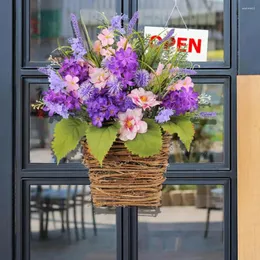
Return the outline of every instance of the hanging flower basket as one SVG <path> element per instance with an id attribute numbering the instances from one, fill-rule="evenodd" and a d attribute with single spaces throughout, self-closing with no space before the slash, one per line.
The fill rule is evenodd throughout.
<path id="1" fill-rule="evenodd" d="M 79 24 L 76 17 L 73 13 L 71 17 L 75 38 L 69 39 L 69 46 L 59 46 L 50 57 L 51 65 L 45 68 L 40 68 L 39 71 L 47 75 L 50 84 L 48 90 L 43 93 L 43 97 L 32 108 L 47 111 L 50 117 L 58 115 L 61 119 L 55 126 L 52 148 L 58 162 L 76 150 L 80 143 L 83 147 L 83 162 L 89 171 L 93 201 L 96 206 L 141 206 L 156 207 L 160 206 L 162 184 L 165 179 L 165 174 L 168 163 L 169 148 L 172 135 L 177 134 L 188 151 L 195 133 L 194 126 L 191 120 L 196 114 L 201 104 L 205 103 L 207 96 L 201 97 L 194 89 L 194 84 L 189 76 L 195 74 L 192 65 L 187 60 L 187 53 L 184 49 L 175 49 L 170 43 L 174 33 L 174 29 L 170 29 L 163 32 L 159 41 L 152 37 L 146 37 L 140 32 L 135 31 L 134 27 L 138 19 L 138 11 L 127 24 L 125 15 L 117 15 L 110 20 L 103 16 L 103 23 L 97 27 L 100 31 L 94 45 L 90 39 L 82 17 Z"/>
<path id="2" fill-rule="evenodd" d="M 91 190 L 93 201 L 96 206 L 131 206 L 158 207 L 161 203 L 161 196 L 162 184 L 165 180 L 165 173 L 168 165 L 169 149 L 170 142 L 172 135 L 163 135 L 163 143 L 162 148 L 159 154 L 146 158 L 142 158 L 137 155 L 131 154 L 126 148 L 121 140 L 117 139 L 113 144 L 103 162 L 102 168 L 99 163 L 92 155 L 88 147 L 87 142 L 83 142 L 83 162 L 88 169 L 89 167 L 89 175 L 91 183 Z"/>

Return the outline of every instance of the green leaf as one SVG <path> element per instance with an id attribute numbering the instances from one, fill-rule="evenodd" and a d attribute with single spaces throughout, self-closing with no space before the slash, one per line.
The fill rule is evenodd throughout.
<path id="1" fill-rule="evenodd" d="M 59 164 L 59 161 L 63 158 L 71 151 L 75 149 L 78 144 L 80 140 L 85 134 L 88 124 L 78 119 L 73 118 L 69 118 L 67 119 L 63 119 L 59 122 L 56 125 L 54 131 L 54 139 L 52 143 L 52 148 L 56 157 L 57 157 L 57 161 Z"/>
<path id="2" fill-rule="evenodd" d="M 187 119 L 184 118 L 179 120 L 175 123 L 171 122 L 166 123 L 161 125 L 164 130 L 169 133 L 172 134 L 176 133 L 185 146 L 188 151 L 190 150 L 190 146 L 195 134 L 194 126 L 191 121 L 187 118 Z"/>
<path id="3" fill-rule="evenodd" d="M 94 126 L 93 125 L 87 128 L 86 135 L 88 145 L 91 153 L 99 162 L 102 167 L 102 164 L 103 160 L 110 149 L 117 136 L 119 128 L 119 124 L 115 124 L 110 126 L 105 126 L 101 128 L 98 128 Z"/>
<path id="4" fill-rule="evenodd" d="M 146 121 L 148 125 L 148 129 L 146 133 L 141 134 L 137 134 L 136 138 L 134 140 L 130 140 L 126 142 L 125 141 L 125 145 L 129 151 L 133 154 L 136 154 L 141 157 L 148 157 L 157 154 L 159 154 L 162 147 L 162 135 L 160 126 L 154 122 L 155 121 L 151 119 L 147 119 L 143 121 Z"/>

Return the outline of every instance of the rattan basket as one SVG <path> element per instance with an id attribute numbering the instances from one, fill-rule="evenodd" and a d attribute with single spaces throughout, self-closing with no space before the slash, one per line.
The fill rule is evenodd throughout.
<path id="1" fill-rule="evenodd" d="M 89 170 L 89 174 L 92 198 L 96 207 L 109 206 L 132 206 L 153 207 L 157 207 L 161 205 L 161 197 L 162 183 L 164 182 L 166 169 L 168 165 L 169 149 L 171 137 L 170 135 L 163 135 L 163 144 L 160 154 L 146 158 L 142 158 L 136 155 L 131 154 L 125 147 L 123 142 L 117 139 L 112 146 L 109 152 L 104 159 L 102 168 L 100 167 L 98 162 L 91 154 L 88 148 L 87 142 L 83 142 L 83 163 Z"/>

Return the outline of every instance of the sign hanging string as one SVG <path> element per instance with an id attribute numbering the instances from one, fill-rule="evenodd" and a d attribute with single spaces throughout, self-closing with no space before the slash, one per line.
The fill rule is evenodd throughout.
<path id="1" fill-rule="evenodd" d="M 178 7 L 178 5 L 177 0 L 172 0 L 174 1 L 174 5 L 172 9 L 165 25 L 165 27 L 168 27 L 168 24 L 171 17 L 175 9 L 178 11 L 178 15 L 179 14 L 186 29 L 188 30 L 187 24 L 186 23 Z"/>

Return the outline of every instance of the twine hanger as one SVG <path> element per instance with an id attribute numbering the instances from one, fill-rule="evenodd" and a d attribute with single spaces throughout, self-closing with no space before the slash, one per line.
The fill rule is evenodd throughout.
<path id="1" fill-rule="evenodd" d="M 172 9 L 165 25 L 165 27 L 168 27 L 168 24 L 171 17 L 175 9 L 177 9 L 178 13 L 179 14 L 186 29 L 189 30 L 185 21 L 178 7 L 178 3 L 177 1 L 179 0 L 173 0 L 174 4 L 173 8 Z"/>

